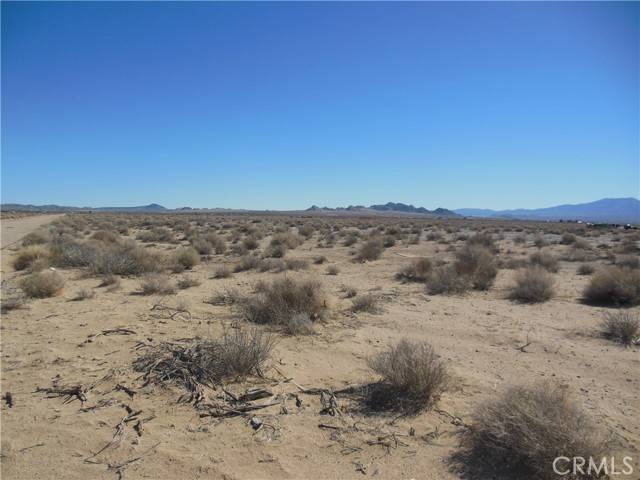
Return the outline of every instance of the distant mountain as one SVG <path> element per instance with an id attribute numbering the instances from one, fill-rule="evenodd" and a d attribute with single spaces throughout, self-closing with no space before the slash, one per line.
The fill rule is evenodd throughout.
<path id="1" fill-rule="evenodd" d="M 158 204 L 153 203 L 145 206 L 123 207 L 99 207 L 95 208 L 91 207 L 76 207 L 53 205 L 34 205 L 12 204 L 4 204 L 0 205 L 0 210 L 5 211 L 20 211 L 43 212 L 59 212 L 82 211 L 110 211 L 117 212 L 121 211 L 126 212 L 158 212 L 169 211 L 166 208 Z"/>
<path id="2" fill-rule="evenodd" d="M 537 220 L 576 220 L 596 222 L 631 223 L 640 223 L 640 200 L 631 197 L 627 198 L 605 199 L 583 204 L 569 204 L 537 209 L 522 209 L 502 210 L 476 209 L 470 208 L 456 209 L 455 212 L 463 216 L 491 218 L 511 218 Z"/>
<path id="3" fill-rule="evenodd" d="M 401 203 L 387 202 L 389 203 L 378 205 L 373 205 L 366 207 L 361 205 L 353 206 L 332 208 L 326 207 L 319 207 L 314 205 L 306 210 L 307 212 L 324 213 L 347 213 L 368 215 L 375 214 L 381 214 L 392 215 L 401 214 L 408 215 L 415 214 L 431 216 L 448 217 L 456 217 L 459 215 L 452 211 L 442 208 L 438 208 L 432 211 L 422 207 L 418 207 Z"/>

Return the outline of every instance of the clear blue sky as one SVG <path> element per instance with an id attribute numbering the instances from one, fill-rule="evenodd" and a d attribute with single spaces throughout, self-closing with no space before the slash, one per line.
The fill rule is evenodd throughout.
<path id="1" fill-rule="evenodd" d="M 91 206 L 136 205 L 155 202 L 170 206 L 296 209 L 315 204 L 333 206 L 398 201 L 433 208 L 483 207 L 488 208 L 538 207 L 610 197 L 639 196 L 639 80 L 640 3 L 390 3 L 22 3 L 2 2 L 2 202 Z"/>

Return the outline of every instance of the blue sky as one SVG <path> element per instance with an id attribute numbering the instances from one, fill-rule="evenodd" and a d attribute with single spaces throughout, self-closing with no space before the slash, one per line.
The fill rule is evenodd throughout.
<path id="1" fill-rule="evenodd" d="M 2 202 L 91 206 L 137 205 L 155 202 L 168 206 L 294 209 L 317 205 L 339 206 L 397 201 L 423 206 L 503 208 L 536 207 L 637 195 L 640 189 L 639 156 L 640 102 L 639 79 L 640 3 L 105 3 L 83 2 L 20 3 L 2 2 Z"/>

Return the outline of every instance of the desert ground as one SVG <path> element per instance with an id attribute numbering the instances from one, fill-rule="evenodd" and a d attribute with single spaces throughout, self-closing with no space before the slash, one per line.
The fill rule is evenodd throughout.
<path id="1" fill-rule="evenodd" d="M 474 411 L 516 385 L 559 385 L 611 441 L 610 451 L 634 457 L 635 474 L 621 478 L 640 478 L 640 349 L 635 338 L 625 345 L 603 334 L 603 317 L 620 311 L 637 316 L 638 231 L 573 224 L 419 218 L 342 218 L 264 215 L 163 214 L 91 214 L 2 220 L 2 477 L 6 479 L 89 478 L 343 479 L 364 477 L 422 479 L 489 478 L 458 462 L 465 432 L 474 426 Z M 383 379 L 370 360 L 403 339 L 430 344 L 447 373 L 447 384 L 421 407 L 407 410 L 400 395 L 380 406 L 369 395 Z M 193 381 L 194 372 L 159 375 L 161 353 L 205 340 L 216 340 L 240 332 L 268 337 L 273 346 L 261 366 L 244 375 L 220 375 L 215 382 Z M 259 317 L 247 302 L 283 278 L 293 282 L 312 282 L 322 301 L 298 323 Z M 530 265 L 536 252 L 552 285 L 550 298 L 521 301 L 511 289 L 519 272 Z M 630 297 L 585 301 L 585 290 L 602 268 L 625 273 L 636 290 Z M 459 252 L 473 244 L 484 244 L 495 272 L 480 284 L 455 268 Z M 472 284 L 448 290 L 437 279 L 455 271 Z M 55 276 L 55 287 L 43 293 L 26 280 L 44 274 Z M 422 272 L 413 272 L 410 265 L 422 258 L 430 259 Z"/>

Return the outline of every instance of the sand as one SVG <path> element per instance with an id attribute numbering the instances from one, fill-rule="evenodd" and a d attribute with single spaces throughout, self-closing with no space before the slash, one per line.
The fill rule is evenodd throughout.
<path id="1" fill-rule="evenodd" d="M 330 297 L 331 316 L 312 336 L 279 336 L 267 384 L 276 394 L 297 393 L 304 404 L 299 408 L 289 399 L 285 415 L 278 405 L 255 413 L 268 426 L 255 433 L 244 417 L 219 420 L 201 417 L 191 404 L 177 404 L 178 388 L 142 387 L 139 375 L 129 369 L 140 345 L 198 335 L 215 337 L 240 318 L 231 307 L 203 303 L 215 293 L 231 287 L 249 293 L 256 282 L 283 274 L 244 272 L 227 279 L 211 279 L 220 264 L 234 265 L 235 257 L 221 254 L 183 274 L 172 275 L 172 281 L 185 276 L 198 278 L 202 284 L 165 297 L 135 295 L 140 279 L 122 279 L 120 290 L 99 289 L 100 279 L 88 277 L 79 270 L 60 271 L 68 283 L 60 296 L 30 301 L 27 307 L 2 315 L 2 392 L 12 392 L 14 406 L 2 405 L 2 477 L 8 479 L 58 478 L 79 479 L 96 478 L 117 479 L 117 465 L 133 460 L 120 470 L 128 478 L 184 479 L 381 478 L 456 479 L 447 459 L 458 448 L 459 436 L 474 407 L 512 385 L 552 380 L 566 384 L 583 406 L 627 444 L 624 451 L 640 459 L 640 352 L 611 343 L 596 334 L 604 309 L 582 304 L 578 298 L 589 277 L 575 275 L 579 263 L 561 262 L 556 278 L 557 294 L 551 301 L 536 306 L 515 304 L 505 297 L 515 271 L 502 269 L 492 290 L 457 296 L 428 296 L 420 283 L 400 283 L 393 275 L 413 257 L 450 258 L 445 246 L 423 240 L 419 245 L 399 244 L 386 250 L 380 260 L 363 264 L 351 262 L 350 247 L 318 248 L 312 239 L 286 255 L 294 259 L 326 255 L 328 262 L 301 272 L 287 272 L 288 276 L 319 279 Z M 318 395 L 303 395 L 296 386 L 336 388 L 375 380 L 366 358 L 404 337 L 430 342 L 449 366 L 454 381 L 435 409 L 410 417 L 363 414 L 354 403 L 340 399 L 343 417 L 322 416 Z M 89 392 L 83 405 L 76 398 L 68 403 L 35 391 L 40 387 L 50 387 L 55 379 L 64 385 L 100 383 Z M 343 292 L 345 285 L 383 297 L 381 313 L 352 313 Z M 3 222 L 3 249 L 53 216 Z M 140 437 L 128 423 L 115 445 L 95 455 L 114 439 L 115 428 L 126 414 L 125 404 L 149 418 Z M 186 301 L 190 314 L 167 319 L 151 310 L 158 303 L 173 306 Z M 118 327 L 130 328 L 134 335 L 102 335 L 87 343 L 88 336 Z M 516 245 L 507 237 L 501 244 L 524 258 L 534 247 Z M 71 301 L 82 287 L 95 291 L 95 297 L 82 301 Z M 4 259 L 4 280 L 14 281 L 22 274 L 11 271 Z M 393 432 L 399 441 L 384 446 L 375 441 Z M 337 265 L 339 275 L 326 275 L 327 265 Z M 132 399 L 118 384 L 125 385 L 137 391 Z M 558 254 L 568 247 L 556 244 L 549 249 Z M 346 427 L 342 433 L 318 424 Z M 230 385 L 238 393 L 245 385 Z"/>

